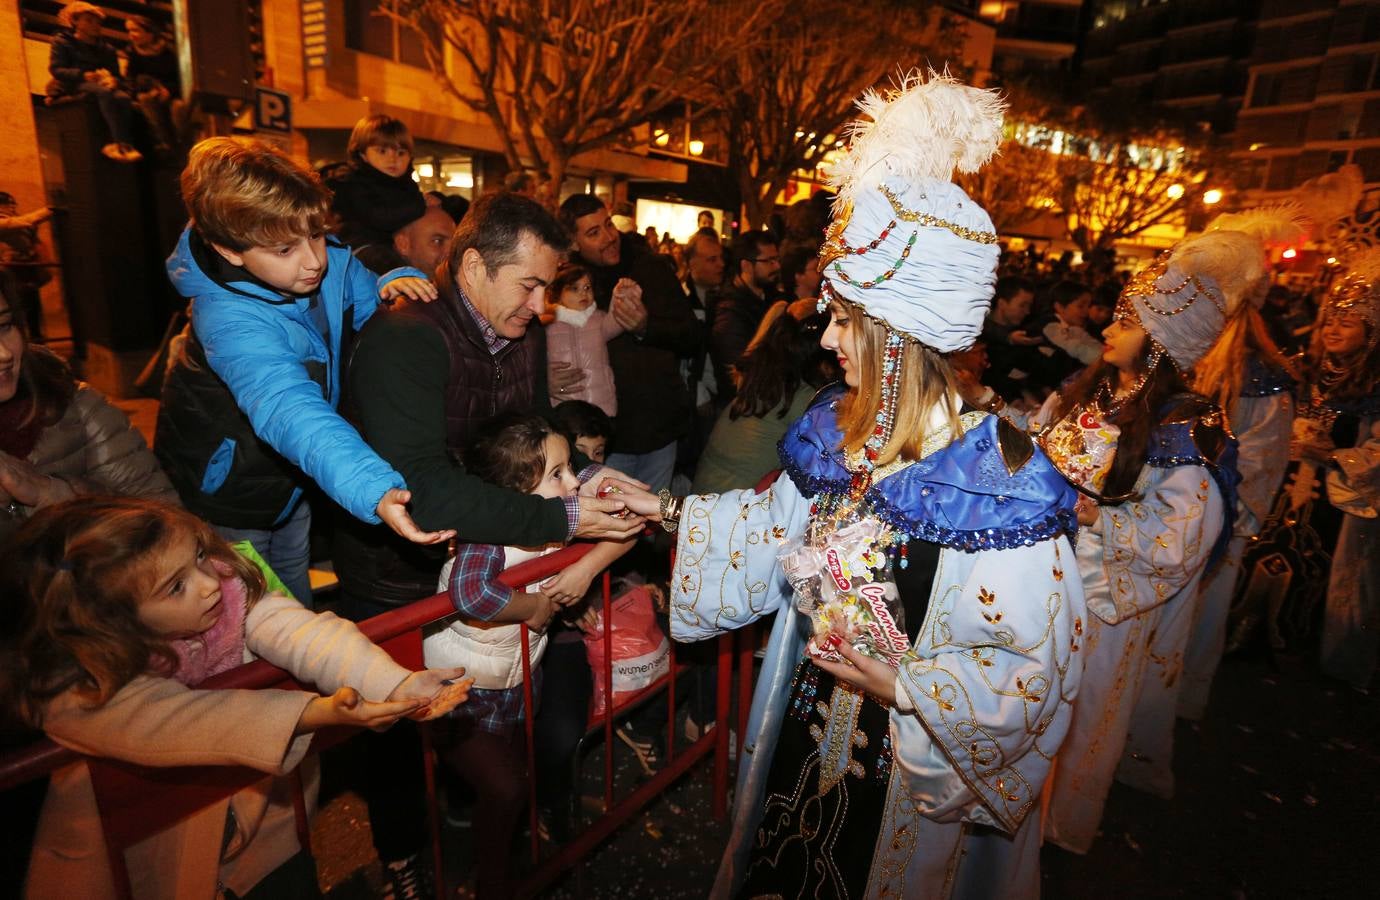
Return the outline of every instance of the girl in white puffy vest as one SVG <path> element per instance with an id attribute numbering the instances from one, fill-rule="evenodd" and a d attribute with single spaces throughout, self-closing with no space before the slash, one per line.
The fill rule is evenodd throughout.
<path id="1" fill-rule="evenodd" d="M 476 791 L 475 823 L 477 895 L 481 898 L 511 896 L 507 862 L 511 840 L 527 796 L 528 780 L 525 768 L 521 625 L 528 625 L 533 698 L 540 698 L 541 660 L 547 644 L 546 628 L 557 609 L 581 601 L 594 577 L 627 549 L 627 545 L 603 543 L 554 577 L 516 591 L 498 582 L 503 570 L 561 548 L 560 544 L 529 548 L 463 543 L 441 574 L 440 589 L 448 592 L 458 614 L 434 626 L 424 638 L 424 657 L 434 666 L 441 660 L 464 660 L 468 677 L 474 677 L 467 712 L 451 717 L 455 732 L 445 758 Z M 505 413 L 478 429 L 463 457 L 468 471 L 494 484 L 551 499 L 576 494 L 581 482 L 571 468 L 569 442 L 538 415 Z"/>

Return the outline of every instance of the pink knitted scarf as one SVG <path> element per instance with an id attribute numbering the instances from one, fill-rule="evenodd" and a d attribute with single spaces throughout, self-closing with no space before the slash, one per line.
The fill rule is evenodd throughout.
<path id="1" fill-rule="evenodd" d="M 243 664 L 244 658 L 247 599 L 245 584 L 229 568 L 217 563 L 216 567 L 221 576 L 221 594 L 222 612 L 218 620 L 206 631 L 193 637 L 172 641 L 171 646 L 177 657 L 177 666 L 171 677 L 186 685 L 194 686 L 214 675 Z"/>

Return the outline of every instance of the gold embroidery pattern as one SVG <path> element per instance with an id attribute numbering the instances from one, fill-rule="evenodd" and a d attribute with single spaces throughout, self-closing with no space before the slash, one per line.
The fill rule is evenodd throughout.
<path id="1" fill-rule="evenodd" d="M 903 898 L 907 896 L 905 877 L 907 866 L 916 851 L 922 826 L 920 810 L 904 788 L 904 780 L 898 773 L 898 766 L 893 765 L 882 819 L 868 880 L 872 896 L 880 898 Z"/>
<path id="2" fill-rule="evenodd" d="M 1209 482 L 1199 474 L 1187 491 L 1163 484 L 1179 470 L 1167 470 L 1170 475 L 1158 475 L 1148 466 L 1136 485 L 1146 499 L 1106 510 L 1114 527 L 1104 536 L 1107 541 L 1105 564 L 1111 588 L 1110 604 L 1101 597 L 1089 597 L 1089 607 L 1100 617 L 1115 624 L 1164 603 L 1181 591 L 1198 571 L 1203 553 L 1211 543 L 1207 530 L 1207 512 L 1211 495 Z"/>
<path id="3" fill-rule="evenodd" d="M 1062 541 L 1053 543 L 1053 561 L 1035 570 L 1049 573 L 1044 601 L 1020 607 L 1021 615 L 1012 620 L 1016 608 L 1001 609 L 1003 573 L 1032 571 L 1007 555 L 1048 552 L 1049 547 L 992 552 L 985 565 L 967 571 L 967 586 L 944 570 L 956 551 L 942 550 L 926 619 L 912 653 L 903 659 L 900 673 L 925 728 L 948 758 L 956 775 L 973 791 L 997 822 L 1013 828 L 1034 808 L 1052 757 L 1067 730 L 1082 664 L 1073 662 L 1083 628 L 1081 610 L 1069 610 L 1062 588 Z M 1030 736 L 1024 740 L 1008 736 L 1006 724 L 994 731 L 982 723 L 994 710 L 988 694 L 1016 704 L 998 715 L 1017 717 L 1014 726 Z M 984 571 L 996 580 L 979 581 Z M 1013 665 L 1013 653 L 1024 659 Z"/>
<path id="4" fill-rule="evenodd" d="M 703 630 L 728 628 L 763 612 L 768 591 L 767 581 L 749 576 L 749 549 L 769 542 L 779 544 L 786 534 L 786 528 L 777 522 L 756 528 L 752 523 L 770 514 L 774 490 L 760 495 L 738 492 L 728 495 L 709 494 L 688 497 L 683 513 L 671 610 L 673 615 L 688 627 Z M 716 511 L 723 502 L 740 504 L 725 533 L 715 533 Z M 715 558 L 727 563 L 719 573 L 706 573 L 704 566 Z M 727 547 L 724 557 L 717 557 L 715 551 L 722 552 Z M 722 523 L 726 517 L 719 514 L 717 521 Z M 703 596 L 707 590 L 718 595 Z"/>
<path id="5" fill-rule="evenodd" d="M 826 713 L 826 727 L 822 730 L 812 724 L 810 734 L 820 746 L 821 763 L 818 794 L 822 795 L 831 791 L 846 774 L 861 778 L 865 774 L 862 768 L 851 756 L 851 750 L 855 743 L 857 721 L 864 701 L 863 692 L 835 685 Z"/>

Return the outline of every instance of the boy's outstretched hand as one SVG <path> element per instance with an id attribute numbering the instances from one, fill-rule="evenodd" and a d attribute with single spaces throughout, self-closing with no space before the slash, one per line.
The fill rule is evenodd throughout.
<path id="1" fill-rule="evenodd" d="M 390 301 L 403 296 L 415 301 L 427 303 L 435 300 L 438 296 L 438 290 L 432 282 L 426 279 L 413 276 L 405 276 L 394 279 L 379 289 L 380 300 Z"/>
<path id="2" fill-rule="evenodd" d="M 396 533 L 409 541 L 420 544 L 435 544 L 447 541 L 454 537 L 456 532 L 452 530 L 429 532 L 422 531 L 414 522 L 406 508 L 412 497 L 409 490 L 395 488 L 387 491 L 377 505 L 376 512 L 384 523 Z"/>

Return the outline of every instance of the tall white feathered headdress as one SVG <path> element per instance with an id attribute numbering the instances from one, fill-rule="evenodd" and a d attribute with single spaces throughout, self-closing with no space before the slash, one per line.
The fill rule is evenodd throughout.
<path id="1" fill-rule="evenodd" d="M 1000 250 L 989 215 L 951 181 L 954 171 L 975 172 L 993 156 L 1002 138 L 1003 101 L 996 92 L 963 85 L 948 75 L 930 71 L 927 78 L 915 73 L 905 76 L 894 90 L 883 93 L 869 90 L 857 103 L 864 117 L 849 125 L 851 143 L 845 157 L 832 168 L 829 183 L 838 190 L 832 222 L 820 255 L 826 291 L 858 305 L 891 328 L 943 353 L 967 348 L 979 334 L 993 293 Z"/>
<path id="2" fill-rule="evenodd" d="M 1195 240 L 1204 245 L 1196 253 L 1205 259 L 1201 264 L 1222 289 L 1227 314 L 1230 318 L 1248 305 L 1260 309 L 1269 286 L 1269 266 L 1268 251 L 1270 247 L 1301 243 L 1308 235 L 1308 219 L 1297 203 L 1286 202 L 1220 215 L 1209 224 L 1202 237 L 1183 242 L 1182 247 L 1190 248 Z"/>
<path id="3" fill-rule="evenodd" d="M 1181 241 L 1131 278 L 1118 301 L 1121 314 L 1132 314 L 1155 343 L 1182 372 L 1190 369 L 1215 345 L 1227 325 L 1251 305 L 1259 306 L 1268 287 L 1267 243 L 1296 240 L 1303 234 L 1302 217 L 1295 206 L 1285 204 L 1219 216 L 1204 233 Z"/>

